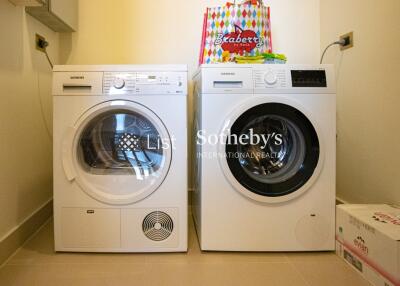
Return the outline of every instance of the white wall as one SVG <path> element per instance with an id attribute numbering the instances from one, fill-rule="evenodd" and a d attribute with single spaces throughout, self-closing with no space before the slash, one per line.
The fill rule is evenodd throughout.
<path id="1" fill-rule="evenodd" d="M 331 48 L 327 55 L 325 63 L 336 63 L 338 91 L 338 125 L 337 182 L 338 196 L 346 201 L 357 203 L 378 203 L 383 202 L 400 204 L 400 131 L 400 84 L 400 23 L 399 19 L 400 5 L 400 0 L 387 0 L 383 1 L 373 0 L 321 0 L 321 48 L 325 47 L 329 43 L 338 39 L 339 35 L 354 30 L 355 47 L 343 52 L 339 52 L 338 48 Z"/>
<path id="2" fill-rule="evenodd" d="M 320 52 L 320 0 L 264 0 L 264 2 L 269 3 L 271 7 L 271 20 L 273 44 L 274 52 L 287 54 L 288 59 L 288 63 L 299 64 L 318 64 Z"/>
<path id="3" fill-rule="evenodd" d="M 202 28 L 203 16 L 206 7 L 216 6 L 225 4 L 226 0 L 169 0 L 147 1 L 117 0 L 113 1 L 101 0 L 81 0 L 79 4 L 79 31 L 71 36 L 67 35 L 62 37 L 65 48 L 62 54 L 63 60 L 70 64 L 84 64 L 169 63 L 188 63 L 192 72 L 197 66 Z M 320 44 L 319 13 L 319 0 L 270 0 L 265 2 L 271 6 L 272 31 L 274 51 L 285 53 L 291 63 L 317 63 L 319 59 Z"/>
<path id="4" fill-rule="evenodd" d="M 39 33 L 46 37 L 50 43 L 49 52 L 54 61 L 58 61 L 58 34 L 51 31 L 29 16 L 25 15 L 23 8 L 14 6 L 6 0 L 0 0 L 0 36 L 2 40 L 0 47 L 0 93 L 1 97 L 0 112 L 0 234 L 0 242 L 11 231 L 37 210 L 41 206 L 52 197 L 52 143 L 48 134 L 47 129 L 51 130 L 51 71 L 44 55 L 35 50 L 34 46 L 35 32 Z"/>

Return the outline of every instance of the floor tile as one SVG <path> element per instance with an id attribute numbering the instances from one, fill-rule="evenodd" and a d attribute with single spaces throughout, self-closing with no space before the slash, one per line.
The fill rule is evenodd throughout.
<path id="1" fill-rule="evenodd" d="M 287 285 L 304 286 L 336 285 L 345 286 L 365 286 L 369 285 L 360 275 L 341 260 L 332 252 L 302 253 L 260 253 L 202 252 L 199 247 L 193 223 L 190 219 L 189 224 L 189 249 L 187 253 L 123 254 L 65 253 L 55 253 L 53 249 L 53 227 L 51 222 L 46 225 L 14 255 L 4 267 L 0 268 L 0 286 L 45 286 L 49 285 L 66 286 L 79 286 L 144 285 L 164 286 L 175 285 L 191 285 L 224 286 L 246 285 L 283 286 Z"/>
<path id="2" fill-rule="evenodd" d="M 145 264 L 107 264 L 54 264 L 32 265 L 28 266 L 24 265 L 16 265 L 6 266 L 0 269 L 0 285 L 9 286 L 41 286 L 54 285 L 77 286 L 84 285 L 89 286 L 93 285 L 100 286 L 123 285 L 133 285 L 131 281 L 141 282 L 144 286 L 147 268 Z"/>
<path id="3" fill-rule="evenodd" d="M 321 286 L 319 285 L 330 286 L 344 285 L 353 286 L 370 286 L 370 284 L 360 275 L 353 269 L 338 257 L 336 256 L 327 257 L 326 259 L 321 256 L 316 256 L 315 260 L 310 256 L 305 260 L 301 260 L 293 261 L 293 259 L 288 258 L 294 266 L 310 286 Z"/>
<path id="4" fill-rule="evenodd" d="M 1 268 L 0 269 L 0 285 L 9 286 L 18 286 L 33 285 L 32 282 L 32 278 L 34 275 L 36 269 L 34 267 L 30 266 L 22 266 L 6 265 Z"/>
<path id="5" fill-rule="evenodd" d="M 284 253 L 288 260 L 292 262 L 316 262 L 323 261 L 321 262 L 337 261 L 337 256 L 334 251 L 330 251 L 328 252 L 300 252 Z"/>
<path id="6" fill-rule="evenodd" d="M 151 275 L 147 281 L 147 285 L 211 285 L 227 285 L 232 286 L 253 285 L 284 286 L 289 285 L 308 286 L 301 276 L 293 270 L 292 266 L 288 263 L 228 263 L 215 263 L 206 264 L 202 263 L 194 264 L 155 264 L 151 265 L 151 272 L 155 275 Z"/>

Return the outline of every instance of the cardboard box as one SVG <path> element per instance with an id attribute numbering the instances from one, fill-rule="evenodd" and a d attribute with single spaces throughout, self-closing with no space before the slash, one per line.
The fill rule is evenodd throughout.
<path id="1" fill-rule="evenodd" d="M 387 205 L 345 205 L 337 205 L 336 222 L 336 253 L 357 270 L 369 281 L 374 285 L 385 286 L 400 286 L 400 209 Z"/>

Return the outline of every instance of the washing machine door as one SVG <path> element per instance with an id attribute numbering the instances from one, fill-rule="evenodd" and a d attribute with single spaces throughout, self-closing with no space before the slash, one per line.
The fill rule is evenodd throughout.
<path id="1" fill-rule="evenodd" d="M 113 100 L 95 106 L 84 113 L 75 125 L 70 128 L 64 142 L 63 151 L 63 165 L 68 180 L 74 181 L 90 196 L 102 202 L 109 204 L 129 204 L 143 199 L 158 189 L 167 175 L 170 165 L 172 153 L 170 137 L 166 128 L 158 116 L 148 108 L 136 102 L 117 100 Z"/>
<path id="2" fill-rule="evenodd" d="M 240 193 L 252 199 L 262 202 L 269 202 L 273 203 L 287 201 L 299 196 L 308 190 L 317 177 L 322 163 L 321 148 L 321 141 L 318 136 L 316 127 L 304 113 L 292 105 L 274 102 L 259 104 L 236 112 L 225 123 L 223 132 L 226 139 L 221 150 L 225 156 L 220 157 L 222 168 L 227 178 Z"/>

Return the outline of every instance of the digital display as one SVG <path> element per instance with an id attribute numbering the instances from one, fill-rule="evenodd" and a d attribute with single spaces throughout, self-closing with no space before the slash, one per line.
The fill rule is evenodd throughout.
<path id="1" fill-rule="evenodd" d="M 148 76 L 148 79 L 153 80 L 157 79 L 156 78 L 156 76 Z"/>
<path id="2" fill-rule="evenodd" d="M 327 87 L 326 73 L 325 70 L 291 70 L 292 83 L 292 87 Z"/>

